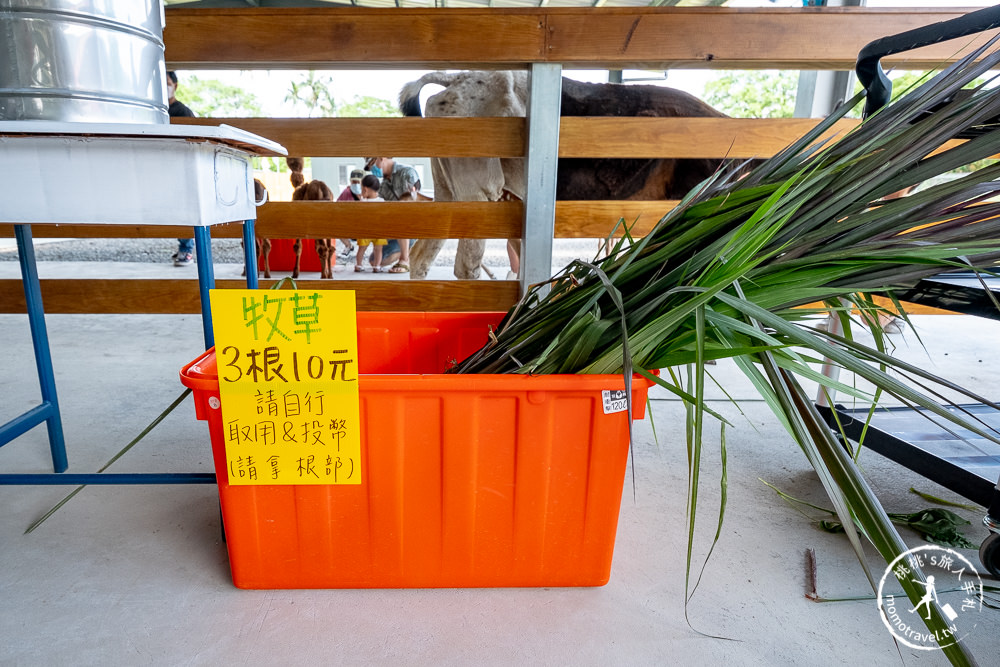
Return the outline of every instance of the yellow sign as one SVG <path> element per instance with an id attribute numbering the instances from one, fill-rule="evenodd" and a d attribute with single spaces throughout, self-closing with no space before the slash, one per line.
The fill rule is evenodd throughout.
<path id="1" fill-rule="evenodd" d="M 229 483 L 248 485 L 301 484 L 360 484 L 360 417 L 357 363 L 357 332 L 355 292 L 344 290 L 214 290 L 210 292 Z"/>

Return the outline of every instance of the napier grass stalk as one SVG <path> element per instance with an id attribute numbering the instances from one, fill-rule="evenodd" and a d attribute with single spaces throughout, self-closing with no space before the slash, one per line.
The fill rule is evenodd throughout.
<path id="1" fill-rule="evenodd" d="M 844 104 L 807 135 L 747 172 L 746 165 L 733 164 L 696 187 L 641 240 L 624 233 L 606 259 L 572 263 L 543 285 L 533 286 L 505 317 L 487 345 L 450 370 L 459 373 L 640 373 L 688 402 L 689 531 L 693 535 L 705 415 L 716 417 L 703 402 L 707 361 L 730 358 L 745 373 L 814 466 L 869 579 L 875 582 L 862 553 L 861 537 L 868 539 L 888 563 L 907 548 L 852 459 L 801 387 L 798 378 L 818 381 L 825 390 L 842 392 L 874 403 L 886 394 L 908 405 L 921 407 L 998 443 L 1000 434 L 940 405 L 942 388 L 952 389 L 979 403 L 991 401 L 888 354 L 877 316 L 902 311 L 892 292 L 926 277 L 957 269 L 996 273 L 1000 250 L 1000 164 L 992 164 L 902 197 L 892 198 L 935 177 L 1000 153 L 1000 133 L 991 120 L 1000 115 L 1000 89 L 981 83 L 957 97 L 956 93 L 1000 64 L 993 42 L 908 91 L 835 141 L 820 142 L 820 137 L 864 98 L 861 94 Z M 812 366 L 825 359 L 875 386 L 870 394 L 820 374 Z M 811 327 L 819 310 L 834 312 L 844 326 L 842 335 Z M 657 377 L 644 370 L 691 364 L 690 382 L 672 371 Z M 971 664 L 971 658 L 958 643 L 944 649 L 954 664 Z M 875 344 L 866 346 L 855 338 L 852 327 L 870 330 Z M 927 626 L 932 632 L 948 626 L 937 608 Z M 901 584 L 915 604 L 923 590 L 907 580 Z M 879 305 L 874 296 L 887 296 L 894 308 Z M 692 570 L 689 545 L 688 593 Z M 975 138 L 956 142 L 972 130 Z"/>

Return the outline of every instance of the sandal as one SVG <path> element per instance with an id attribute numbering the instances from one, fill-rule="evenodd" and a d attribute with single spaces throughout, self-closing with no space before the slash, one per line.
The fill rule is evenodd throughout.
<path id="1" fill-rule="evenodd" d="M 407 263 L 401 262 L 397 262 L 394 266 L 389 269 L 389 273 L 408 273 L 410 269 Z"/>
<path id="2" fill-rule="evenodd" d="M 372 272 L 375 273 L 383 273 L 384 271 L 381 267 L 375 266 L 372 267 Z"/>
<path id="3" fill-rule="evenodd" d="M 354 270 L 354 272 L 359 273 L 363 272 L 363 270 L 362 266 L 358 265 L 355 265 Z"/>

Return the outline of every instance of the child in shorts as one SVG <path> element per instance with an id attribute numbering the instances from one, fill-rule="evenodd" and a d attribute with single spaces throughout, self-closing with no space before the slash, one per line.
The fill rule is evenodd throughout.
<path id="1" fill-rule="evenodd" d="M 370 239 L 358 238 L 358 250 L 356 257 L 355 272 L 363 272 L 363 259 L 366 253 L 368 245 L 373 245 L 371 264 L 373 273 L 380 273 L 384 271 L 381 266 L 383 249 L 387 244 L 387 239 Z M 361 183 L 362 187 L 361 200 L 371 202 L 386 201 L 379 194 L 380 181 L 376 176 L 370 174 L 363 177 Z"/>

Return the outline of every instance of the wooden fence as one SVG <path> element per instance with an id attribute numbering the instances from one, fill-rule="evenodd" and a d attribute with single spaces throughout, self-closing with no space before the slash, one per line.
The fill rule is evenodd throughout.
<path id="1" fill-rule="evenodd" d="M 170 69 L 255 69 L 523 67 L 537 63 L 559 63 L 566 67 L 851 69 L 860 47 L 882 35 L 956 17 L 963 12 L 936 9 L 908 10 L 841 8 L 740 10 L 715 8 L 471 10 L 255 9 L 167 9 L 165 35 L 167 64 Z M 331 157 L 374 154 L 442 157 L 525 156 L 528 124 L 524 118 L 430 119 L 410 118 L 228 119 L 175 119 L 198 124 L 226 123 L 282 143 L 292 156 Z M 805 119 L 750 119 L 562 118 L 558 154 L 565 157 L 767 157 L 807 131 L 817 121 Z M 503 238 L 523 236 L 525 206 L 517 202 L 447 202 L 370 204 L 363 207 L 307 202 L 273 202 L 259 208 L 258 234 L 273 238 L 352 237 L 363 227 L 369 236 L 423 238 Z M 198 287 L 193 280 L 69 280 L 41 280 L 46 313 L 104 312 L 199 313 Z M 355 288 L 360 310 L 505 310 L 518 298 L 519 284 L 513 281 L 309 281 L 300 282 L 304 288 Z M 604 237 L 620 217 L 638 221 L 637 233 L 645 232 L 672 206 L 671 202 L 604 202 L 558 201 L 555 207 L 555 237 Z M 34 237 L 125 237 L 166 238 L 190 236 L 190 227 L 149 227 L 33 226 Z M 944 43 L 909 53 L 906 61 L 886 59 L 887 64 L 915 68 L 939 66 L 958 57 L 962 46 Z M 20 280 L 0 280 L 0 312 L 25 312 Z M 239 225 L 213 226 L 212 237 L 240 237 Z M 13 236 L 13 225 L 0 223 L 0 236 Z M 218 287 L 241 287 L 240 281 L 218 281 Z M 851 124 L 845 121 L 833 131 L 842 131 Z"/>

